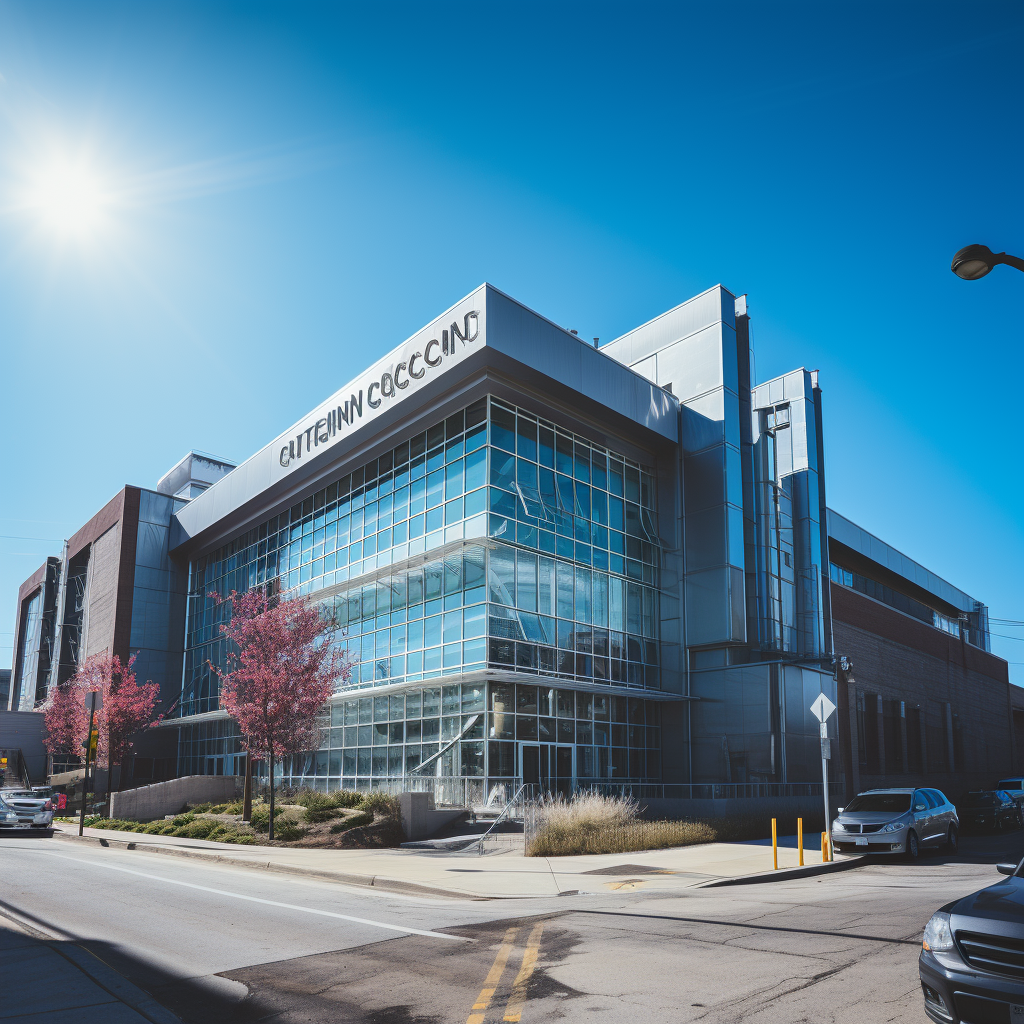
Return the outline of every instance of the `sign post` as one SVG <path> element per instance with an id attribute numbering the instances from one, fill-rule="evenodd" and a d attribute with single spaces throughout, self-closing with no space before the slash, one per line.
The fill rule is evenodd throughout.
<path id="1" fill-rule="evenodd" d="M 86 751 L 85 769 L 83 781 L 82 805 L 80 815 L 79 837 L 83 835 L 85 814 L 89 781 L 89 771 L 90 761 L 95 754 L 97 745 L 98 735 L 94 730 L 94 722 L 95 712 L 102 708 L 102 694 L 97 691 L 91 691 L 85 694 L 85 706 L 89 713 L 89 726 L 86 740 L 83 744 Z"/>
<path id="2" fill-rule="evenodd" d="M 823 790 L 825 821 L 825 833 L 829 839 L 828 851 L 830 860 L 832 859 L 831 848 L 830 815 L 828 787 L 828 772 L 827 767 L 830 756 L 830 743 L 827 730 L 827 720 L 836 710 L 836 706 L 824 693 L 820 693 L 811 705 L 810 710 L 820 723 L 823 781 Z"/>

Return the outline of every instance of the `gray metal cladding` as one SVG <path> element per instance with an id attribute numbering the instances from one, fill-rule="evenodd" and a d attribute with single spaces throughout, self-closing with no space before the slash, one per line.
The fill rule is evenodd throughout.
<path id="1" fill-rule="evenodd" d="M 238 467 L 196 497 L 177 513 L 172 549 L 216 526 L 220 521 L 257 502 L 265 507 L 294 493 L 304 480 L 343 459 L 347 452 L 370 442 L 380 430 L 414 417 L 427 405 L 488 365 L 506 366 L 511 359 L 515 378 L 561 393 L 568 389 L 579 397 L 581 407 L 592 402 L 675 443 L 678 439 L 678 403 L 674 397 L 639 374 L 489 285 L 482 285 L 391 352 Z M 342 426 L 340 408 L 354 395 L 361 395 L 359 420 Z M 454 323 L 464 324 L 460 337 L 473 327 L 472 344 L 457 342 Z M 384 378 L 390 381 L 391 396 L 383 404 L 380 400 Z M 424 359 L 412 374 L 411 352 Z M 302 452 L 304 436 L 307 452 L 297 458 L 293 448 L 297 440 Z M 407 375 L 396 388 L 399 366 L 405 366 Z M 323 442 L 317 446 L 310 444 L 310 431 Z"/>
<path id="2" fill-rule="evenodd" d="M 965 612 L 974 612 L 978 603 L 974 598 L 950 584 L 915 561 L 833 510 L 827 509 L 827 527 L 829 540 L 833 539 L 885 567 L 943 601 Z"/>
<path id="3" fill-rule="evenodd" d="M 719 284 L 705 292 L 692 298 L 602 347 L 604 351 L 628 365 L 638 362 L 665 347 L 718 322 L 723 322 L 735 331 L 735 297 Z"/>

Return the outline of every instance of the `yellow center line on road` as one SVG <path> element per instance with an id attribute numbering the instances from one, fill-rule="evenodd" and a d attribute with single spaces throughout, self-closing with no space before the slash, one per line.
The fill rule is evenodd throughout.
<path id="1" fill-rule="evenodd" d="M 471 1013 L 467 1020 L 467 1024 L 483 1024 L 486 1011 L 503 974 L 508 958 L 514 946 L 515 939 L 519 931 L 519 927 L 511 927 L 506 930 L 502 944 L 498 952 Z"/>
<path id="2" fill-rule="evenodd" d="M 518 1024 L 527 998 L 527 988 L 538 958 L 540 940 L 544 925 L 543 920 L 534 926 L 529 936 L 521 967 L 513 985 L 513 989 L 505 1010 L 504 1021 L 510 1024 Z"/>

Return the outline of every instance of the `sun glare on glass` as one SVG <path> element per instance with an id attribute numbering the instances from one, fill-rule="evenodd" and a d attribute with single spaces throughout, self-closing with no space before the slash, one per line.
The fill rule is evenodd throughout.
<path id="1" fill-rule="evenodd" d="M 100 182 L 88 167 L 68 163 L 51 166 L 41 171 L 30 186 L 28 204 L 37 214 L 46 227 L 61 234 L 84 235 L 95 229 L 101 220 L 104 206 L 104 195 Z"/>

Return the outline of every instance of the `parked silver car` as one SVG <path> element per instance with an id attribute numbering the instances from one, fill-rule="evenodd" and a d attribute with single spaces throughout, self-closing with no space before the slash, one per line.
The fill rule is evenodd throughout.
<path id="1" fill-rule="evenodd" d="M 859 794 L 844 808 L 840 808 L 831 830 L 833 847 L 840 852 L 880 854 L 905 854 L 916 860 L 922 847 L 945 846 L 955 853 L 958 847 L 959 820 L 955 808 L 940 791 L 933 789 L 879 789 Z"/>
<path id="2" fill-rule="evenodd" d="M 7 788 L 0 790 L 0 829 L 23 829 L 27 828 L 44 829 L 51 829 L 54 810 L 52 801 L 47 797 L 38 795 L 31 790 Z"/>

